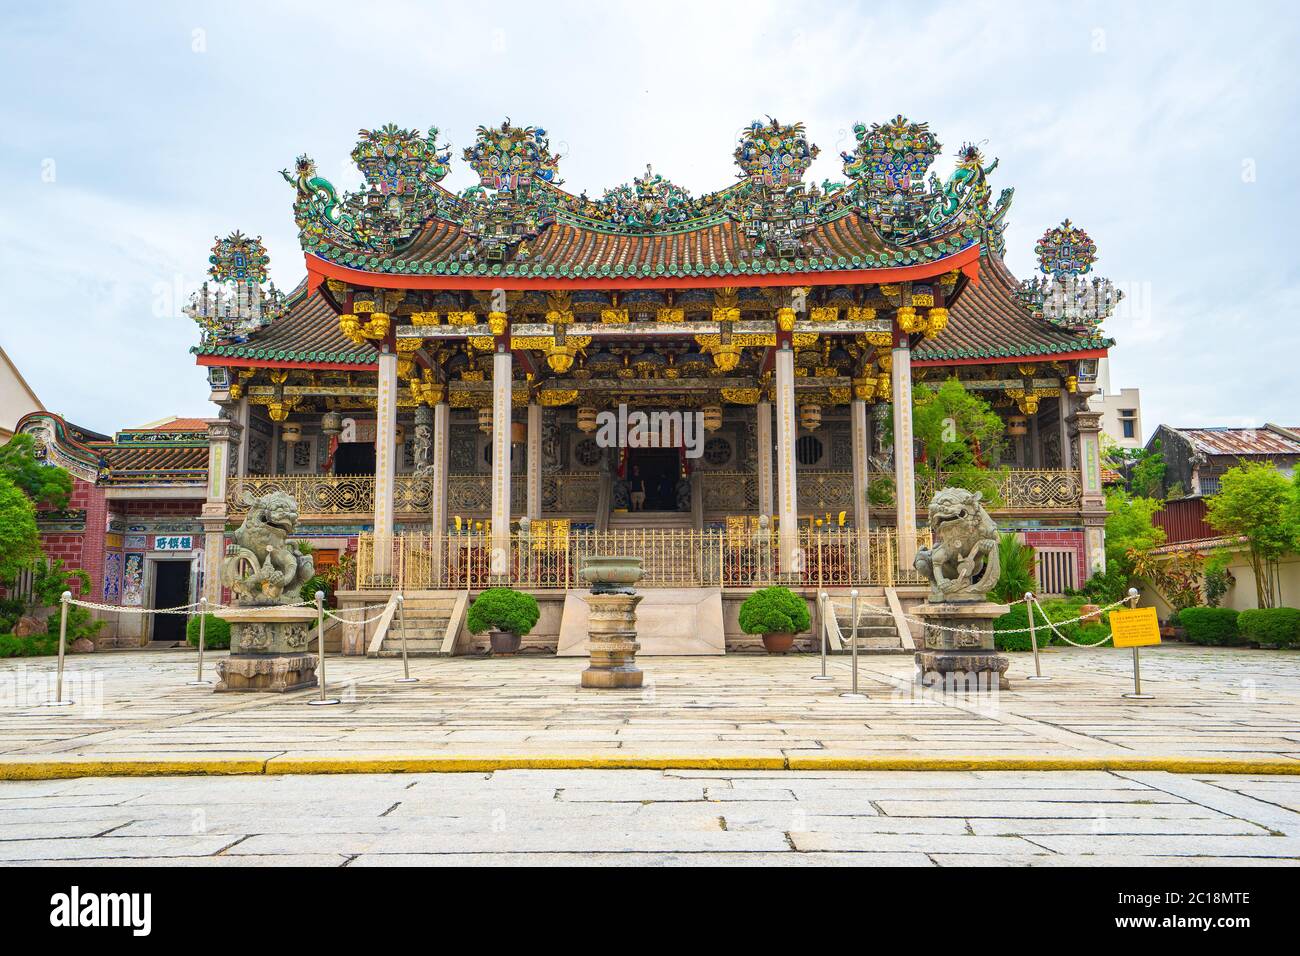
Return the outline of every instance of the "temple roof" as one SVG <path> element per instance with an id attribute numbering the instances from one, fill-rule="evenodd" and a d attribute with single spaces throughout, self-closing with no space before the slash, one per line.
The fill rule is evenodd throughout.
<path id="1" fill-rule="evenodd" d="M 44 411 L 30 413 L 19 422 L 18 431 L 33 435 L 38 445 L 38 455 L 41 459 L 65 468 L 78 478 L 89 483 L 104 485 L 185 485 L 200 486 L 206 484 L 208 459 L 207 419 L 170 417 L 146 426 L 118 431 L 112 438 L 65 422 L 61 417 Z"/>
<path id="2" fill-rule="evenodd" d="M 1000 256 L 985 256 L 981 263 L 979 282 L 969 285 L 951 310 L 948 326 L 934 340 L 922 340 L 913 350 L 913 362 L 1034 357 L 1103 349 L 1113 346 L 1114 340 L 1097 335 L 1081 334 L 1048 323 L 1031 315 L 1015 293 L 1022 287 Z"/>
<path id="3" fill-rule="evenodd" d="M 290 362 L 371 366 L 375 363 L 376 349 L 368 342 L 356 345 L 340 331 L 338 314 L 318 290 L 308 293 L 305 279 L 287 297 L 287 311 L 265 328 L 255 331 L 245 342 L 211 343 L 193 349 L 199 355 L 242 359 L 258 362 Z"/>
<path id="4" fill-rule="evenodd" d="M 957 169 L 943 182 L 928 172 L 941 147 L 925 123 L 912 123 L 900 116 L 884 124 L 855 124 L 855 151 L 841 153 L 846 181 L 807 185 L 802 179 L 819 151 L 800 124 L 756 120 L 743 130 L 733 155 L 740 181 L 698 198 L 651 170 L 595 199 L 563 190 L 546 130 L 536 127 L 481 127 L 463 157 L 479 176 L 479 184 L 456 194 L 439 184 L 451 169 L 452 149 L 439 143 L 436 126 L 425 135 L 391 125 L 364 131 L 352 155 L 366 182 L 358 192 L 340 195 L 307 155 L 298 157 L 293 173 L 281 173 L 296 188 L 294 211 L 310 273 L 345 279 L 339 271 L 459 280 L 480 275 L 520 280 L 735 278 L 790 274 L 792 283 L 819 273 L 912 267 L 918 279 L 950 270 L 943 260 L 979 244 L 999 250 L 1010 188 L 993 203 L 987 174 L 996 169 L 969 143 L 957 151 Z"/>

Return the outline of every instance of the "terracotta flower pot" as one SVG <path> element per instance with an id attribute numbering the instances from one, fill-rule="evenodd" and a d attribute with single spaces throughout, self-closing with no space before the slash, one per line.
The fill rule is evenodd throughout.
<path id="1" fill-rule="evenodd" d="M 795 635 L 789 632 L 762 634 L 763 644 L 768 653 L 787 653 L 793 646 Z"/>
<path id="2" fill-rule="evenodd" d="M 521 645 L 521 637 L 517 634 L 507 631 L 493 630 L 489 632 L 491 652 L 493 656 L 510 656 L 518 653 Z"/>

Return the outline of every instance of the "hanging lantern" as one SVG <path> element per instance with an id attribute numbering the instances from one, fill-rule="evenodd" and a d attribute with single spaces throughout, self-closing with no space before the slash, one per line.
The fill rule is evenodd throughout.
<path id="1" fill-rule="evenodd" d="M 330 436 L 341 434 L 342 430 L 342 417 L 341 413 L 334 411 L 323 413 L 321 421 L 321 430 L 325 435 Z"/>
<path id="2" fill-rule="evenodd" d="M 1024 436 L 1028 434 L 1027 419 L 1024 415 L 1013 415 L 1008 418 L 1007 434 L 1013 436 Z"/>
<path id="3" fill-rule="evenodd" d="M 822 409 L 819 404 L 811 403 L 800 405 L 800 423 L 803 428 L 810 431 L 814 430 L 820 426 L 822 418 Z"/>
<path id="4" fill-rule="evenodd" d="M 527 427 L 525 423 L 519 422 L 512 422 L 510 428 L 510 440 L 512 444 L 519 445 L 525 444 L 527 440 Z"/>
<path id="5" fill-rule="evenodd" d="M 301 440 L 302 436 L 301 425 L 296 423 L 287 423 L 281 424 L 281 440 L 287 444 L 293 444 Z"/>
<path id="6" fill-rule="evenodd" d="M 703 424 L 706 431 L 716 431 L 722 426 L 723 418 L 723 413 L 720 405 L 712 404 L 703 407 L 702 412 L 703 420 Z"/>
<path id="7" fill-rule="evenodd" d="M 483 407 L 478 410 L 478 421 L 479 429 L 486 434 L 492 432 L 493 414 L 492 407 Z"/>
<path id="8" fill-rule="evenodd" d="M 597 430 L 597 408 L 590 406 L 583 406 L 577 409 L 577 425 L 578 429 L 585 433 L 589 434 Z"/>

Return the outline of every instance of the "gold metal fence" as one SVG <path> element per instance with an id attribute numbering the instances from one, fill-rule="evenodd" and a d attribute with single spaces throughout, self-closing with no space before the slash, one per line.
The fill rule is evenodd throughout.
<path id="1" fill-rule="evenodd" d="M 526 532 L 512 532 L 508 549 L 497 552 L 489 530 L 442 534 L 410 533 L 392 535 L 387 552 L 376 555 L 374 534 L 364 532 L 358 541 L 357 586 L 362 589 L 480 589 L 500 585 L 529 589 L 585 588 L 580 571 L 587 557 L 595 555 L 630 555 L 643 559 L 642 588 L 707 587 L 740 588 L 780 584 L 808 588 L 914 584 L 923 583 L 916 571 L 899 572 L 895 536 L 888 530 L 860 532 L 849 528 L 799 529 L 797 547 L 788 567 L 782 567 L 779 536 L 762 528 L 742 535 L 728 530 L 633 529 L 602 531 L 569 528 L 567 520 L 537 522 Z M 918 532 L 918 546 L 929 546 L 929 531 Z"/>

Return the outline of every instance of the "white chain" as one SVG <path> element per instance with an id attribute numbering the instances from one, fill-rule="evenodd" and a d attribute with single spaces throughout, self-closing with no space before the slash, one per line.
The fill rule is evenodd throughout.
<path id="1" fill-rule="evenodd" d="M 918 623 L 932 630 L 964 633 L 968 631 L 969 627 L 950 627 L 931 623 L 923 619 L 911 615 L 903 614 L 903 619 L 913 623 Z M 1057 622 L 1059 624 L 1070 624 L 1084 622 L 1109 611 L 1126 603 L 1125 599 L 1116 602 L 1099 609 L 1094 615 L 1082 616 L 1069 620 Z M 884 616 L 893 616 L 893 609 L 868 604 L 859 604 L 859 612 L 864 610 Z M 1006 634 L 1029 633 L 1030 627 L 1000 630 L 996 633 Z M 843 605 L 832 601 L 831 603 L 836 609 L 851 613 L 852 609 L 851 605 Z M 1009 603 L 1008 607 L 1025 602 L 1023 598 Z M 1048 621 L 1049 625 L 1054 631 L 1057 626 Z M 1095 645 L 1079 645 L 1074 646 L 1089 647 Z M 1074 643 L 1063 637 L 1069 643 Z"/>
<path id="2" fill-rule="evenodd" d="M 1069 639 L 1057 628 L 1057 624 L 1050 620 L 1035 596 L 1034 603 L 1043 614 L 1044 619 L 1047 623 L 1048 627 L 1063 641 L 1073 646 L 1086 648 L 1088 647 L 1099 646 L 1112 640 L 1114 633 L 1108 633 L 1105 638 L 1092 644 L 1080 644 Z M 1100 612 L 1096 616 L 1096 620 L 1100 621 Z M 1075 622 L 1059 622 L 1060 624 L 1073 623 Z M 1103 611 L 1111 609 L 1106 607 Z M 1120 601 L 1119 605 L 1126 602 Z M 1111 605 L 1112 608 L 1117 605 Z"/>
<path id="3" fill-rule="evenodd" d="M 384 616 L 385 610 L 374 616 L 357 620 L 342 617 L 327 609 L 323 613 L 328 617 L 346 624 L 363 625 L 380 620 Z M 386 609 L 389 604 L 383 604 L 366 605 L 358 607 L 338 609 L 343 612 L 364 612 L 375 608 Z"/>
<path id="4" fill-rule="evenodd" d="M 148 614 L 182 614 L 191 615 L 201 607 L 205 606 L 203 601 L 169 608 L 151 608 L 115 605 L 92 602 L 71 598 L 69 604 L 93 610 L 121 613 Z M 216 603 L 206 603 L 208 612 L 234 609 L 238 606 Z M 314 606 L 314 602 L 301 601 L 290 604 L 268 605 L 280 608 L 290 608 Z"/>

